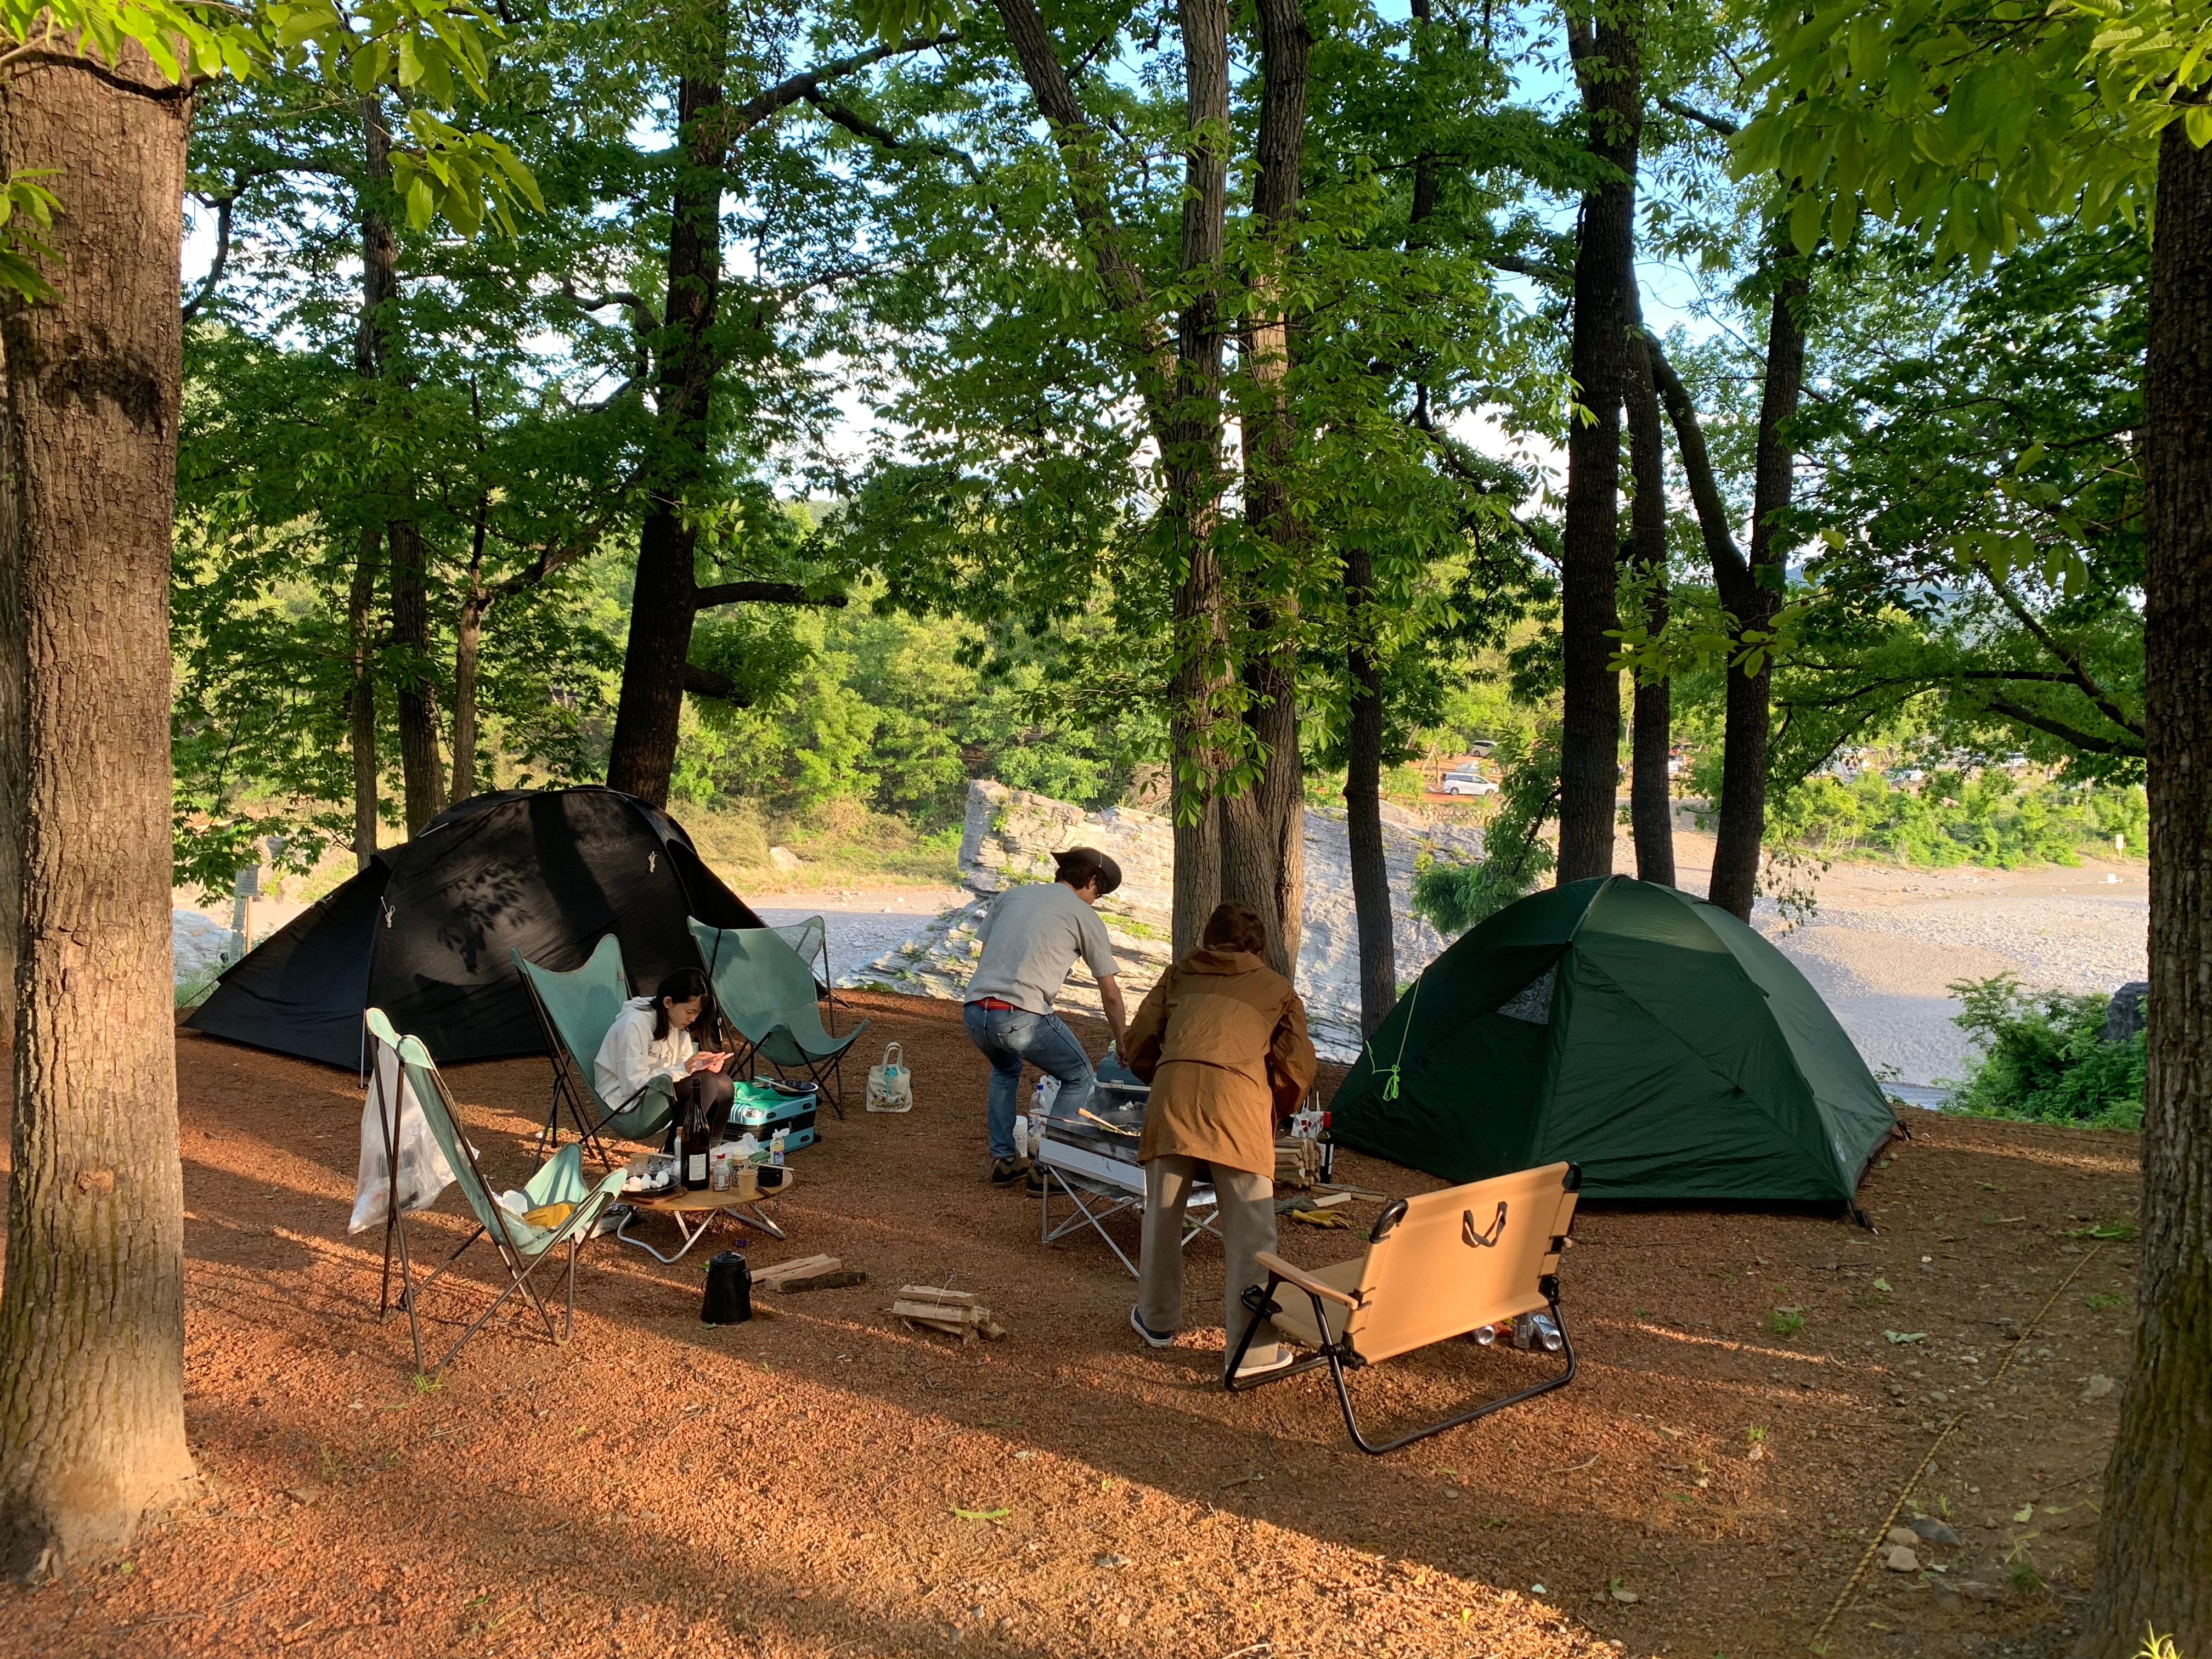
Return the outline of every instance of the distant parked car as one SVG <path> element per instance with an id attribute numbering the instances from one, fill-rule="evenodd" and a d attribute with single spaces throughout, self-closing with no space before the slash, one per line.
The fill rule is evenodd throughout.
<path id="1" fill-rule="evenodd" d="M 1474 769 L 1462 769 L 1445 772 L 1441 780 L 1440 791 L 1446 795 L 1468 795 L 1479 797 L 1498 793 L 1498 786 Z"/>

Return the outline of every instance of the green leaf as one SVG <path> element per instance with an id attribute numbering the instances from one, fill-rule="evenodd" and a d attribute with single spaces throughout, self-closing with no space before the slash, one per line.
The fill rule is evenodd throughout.
<path id="1" fill-rule="evenodd" d="M 955 1506 L 951 1510 L 957 1517 L 969 1522 L 999 1522 L 1010 1516 L 1012 1512 L 1008 1507 L 985 1510 L 971 1510 Z"/>
<path id="2" fill-rule="evenodd" d="M 1790 239 L 1797 252 L 1802 254 L 1810 254 L 1818 246 L 1827 204 L 1823 197 L 1808 190 L 1798 195 L 1790 210 L 1789 222 Z"/>

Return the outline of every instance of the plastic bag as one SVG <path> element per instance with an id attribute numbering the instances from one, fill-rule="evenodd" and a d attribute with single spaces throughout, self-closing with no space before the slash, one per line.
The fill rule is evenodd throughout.
<path id="1" fill-rule="evenodd" d="M 398 1105 L 397 1162 L 398 1175 L 398 1196 L 402 1211 L 417 1211 L 431 1206 L 455 1177 L 402 1070 L 397 1053 L 380 1043 L 362 1118 L 362 1147 L 349 1233 L 357 1233 L 378 1224 L 386 1216 L 390 1189 L 387 1180 L 386 1150 L 391 1115 L 384 1103 L 397 1099 Z"/>

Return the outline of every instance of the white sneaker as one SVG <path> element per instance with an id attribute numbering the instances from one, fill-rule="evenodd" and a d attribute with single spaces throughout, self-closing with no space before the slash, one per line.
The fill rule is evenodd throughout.
<path id="1" fill-rule="evenodd" d="M 1164 1334 L 1154 1332 L 1144 1324 L 1139 1310 L 1133 1306 L 1129 1316 L 1129 1322 L 1133 1328 L 1147 1345 L 1155 1349 L 1164 1349 L 1173 1346 L 1175 1340 L 1174 1333 Z"/>
<path id="2" fill-rule="evenodd" d="M 1264 1347 L 1256 1346 L 1249 1350 L 1233 1374 L 1235 1381 L 1254 1380 L 1286 1369 L 1296 1362 L 1296 1354 L 1280 1343 Z"/>

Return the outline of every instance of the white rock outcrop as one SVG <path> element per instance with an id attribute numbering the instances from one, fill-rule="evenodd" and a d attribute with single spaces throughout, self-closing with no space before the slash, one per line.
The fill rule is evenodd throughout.
<path id="1" fill-rule="evenodd" d="M 1169 966 L 1173 868 L 1173 827 L 1165 817 L 1126 807 L 1092 813 L 1067 803 L 979 780 L 970 786 L 959 863 L 972 897 L 944 912 L 921 933 L 842 981 L 847 985 L 877 984 L 919 994 L 960 1000 L 980 948 L 975 927 L 994 895 L 1017 882 L 1054 878 L 1053 852 L 1076 845 L 1093 845 L 1115 859 L 1123 871 L 1123 884 L 1098 907 L 1122 968 L 1122 984 L 1133 1006 Z M 1305 814 L 1304 932 L 1297 975 L 1318 1049 L 1328 1058 L 1349 1061 L 1359 1048 L 1358 951 L 1346 824 L 1341 811 L 1309 808 Z M 1395 927 L 1396 969 L 1401 982 L 1415 977 L 1448 942 L 1410 908 L 1415 860 L 1423 854 L 1469 860 L 1481 856 L 1480 832 L 1456 823 L 1423 824 L 1398 809 L 1385 806 L 1384 836 Z M 1060 1000 L 1061 1006 L 1092 1012 L 1100 1009 L 1095 982 L 1079 963 Z"/>

